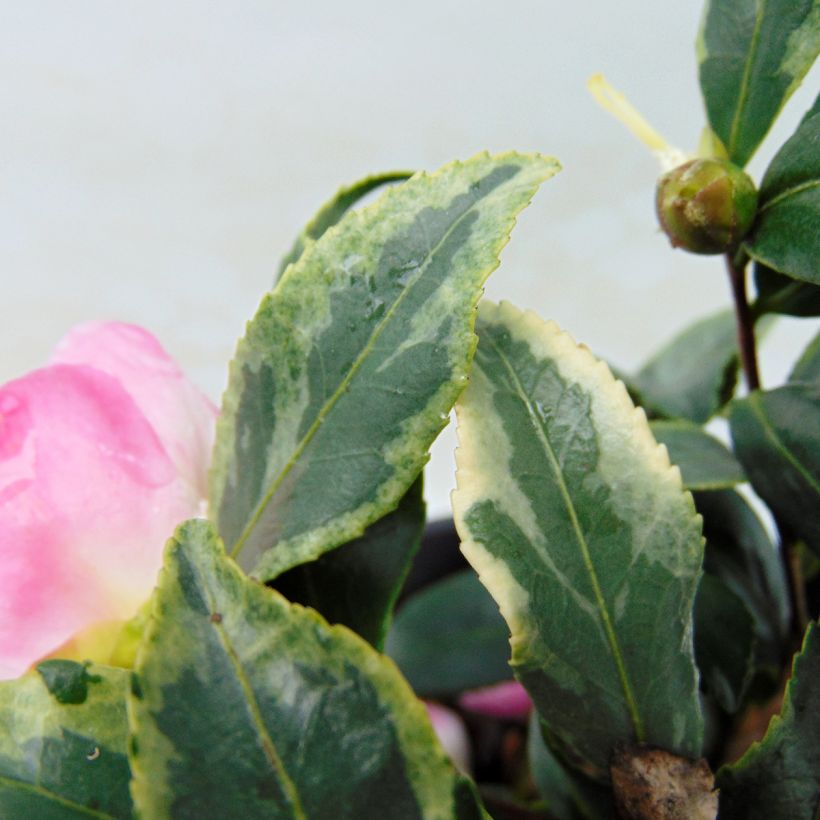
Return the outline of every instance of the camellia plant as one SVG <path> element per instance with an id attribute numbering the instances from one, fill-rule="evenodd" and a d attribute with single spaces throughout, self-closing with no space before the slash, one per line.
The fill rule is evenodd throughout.
<path id="1" fill-rule="evenodd" d="M 763 389 L 756 369 L 756 330 L 771 315 L 820 316 L 820 103 L 816 103 L 771 161 L 758 189 L 743 169 L 820 49 L 820 5 L 814 0 L 709 0 L 697 51 L 709 125 L 698 156 L 677 155 L 600 79 L 592 87 L 660 153 L 677 158 L 657 183 L 659 222 L 676 248 L 724 256 L 735 306 L 681 332 L 634 374 L 618 374 L 556 326 L 509 304 L 478 301 L 519 213 L 559 165 L 541 155 L 480 155 L 429 174 L 384 174 L 344 189 L 305 227 L 239 343 L 219 412 L 191 385 L 153 337 L 133 326 L 100 322 L 72 330 L 48 365 L 0 389 L 0 816 L 4 818 L 608 818 L 817 818 L 820 807 L 820 518 L 820 335 L 803 351 L 785 385 Z M 465 566 L 424 581 L 420 559 L 447 553 L 446 525 L 425 529 L 420 477 L 431 445 L 455 407 L 458 421 L 457 486 L 451 501 Z M 771 512 L 774 540 L 739 487 L 747 481 Z M 731 448 L 703 429 L 718 414 L 729 420 Z M 389 184 L 374 203 L 355 209 L 363 195 Z M 740 369 L 749 390 L 735 395 Z M 750 265 L 757 295 L 746 295 Z"/>

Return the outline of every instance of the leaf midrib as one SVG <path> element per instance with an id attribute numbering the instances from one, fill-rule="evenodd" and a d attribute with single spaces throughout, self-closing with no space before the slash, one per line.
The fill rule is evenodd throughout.
<path id="1" fill-rule="evenodd" d="M 268 730 L 251 684 L 240 658 L 232 643 L 221 618 L 210 621 L 234 670 L 235 675 L 244 695 L 252 725 L 259 739 L 264 754 L 280 781 L 284 792 L 290 802 L 296 820 L 307 820 L 296 785 L 288 773 Z M 211 612 L 216 612 L 219 608 L 210 592 L 208 578 L 202 577 L 196 566 L 200 589 L 207 598 Z"/>
<path id="2" fill-rule="evenodd" d="M 62 796 L 40 785 L 28 783 L 0 775 L 0 785 L 10 788 L 33 793 L 40 797 L 44 798 L 69 809 L 99 820 L 116 820 L 115 816 L 95 810 Z"/>
<path id="3" fill-rule="evenodd" d="M 452 223 L 436 245 L 428 251 L 423 264 L 419 265 L 416 273 L 407 287 L 401 290 L 397 298 L 374 329 L 366 344 L 354 360 L 348 372 L 320 409 L 315 419 L 295 449 L 288 461 L 274 480 L 263 498 L 259 503 L 253 515 L 229 553 L 232 558 L 236 557 L 253 531 L 279 487 L 296 463 L 315 434 L 361 367 L 378 340 L 402 303 L 413 290 L 434 257 L 455 229 L 484 197 L 477 198 Z M 474 195 L 469 187 L 467 192 Z"/>
<path id="4" fill-rule="evenodd" d="M 728 151 L 730 157 L 734 157 L 737 147 L 737 141 L 740 124 L 749 97 L 749 82 L 756 56 L 760 37 L 760 31 L 766 11 L 767 0 L 760 0 L 757 17 L 751 39 L 747 61 L 745 66 L 738 97 L 738 102 L 730 131 Z"/>
<path id="5" fill-rule="evenodd" d="M 761 214 L 784 199 L 798 194 L 816 187 L 820 187 L 820 179 L 812 179 L 801 183 L 788 187 L 764 203 L 760 208 L 758 213 Z"/>
<path id="6" fill-rule="evenodd" d="M 820 485 L 787 446 L 778 434 L 776 429 L 770 422 L 761 403 L 762 401 L 760 395 L 749 396 L 749 405 L 754 415 L 758 420 L 765 435 L 781 455 L 799 474 L 816 494 L 820 496 Z"/>
<path id="7" fill-rule="evenodd" d="M 593 588 L 596 603 L 615 665 L 628 710 L 638 742 L 645 740 L 645 732 L 635 696 L 631 686 L 620 647 L 592 560 L 588 544 L 583 532 L 574 503 L 564 480 L 557 457 L 543 427 L 540 417 L 536 412 L 512 364 L 490 335 L 486 335 L 481 339 L 491 344 L 508 373 L 519 396 L 526 408 L 536 434 L 548 458 L 555 475 L 562 499 L 569 515 L 573 532 L 581 552 L 582 558 Z"/>

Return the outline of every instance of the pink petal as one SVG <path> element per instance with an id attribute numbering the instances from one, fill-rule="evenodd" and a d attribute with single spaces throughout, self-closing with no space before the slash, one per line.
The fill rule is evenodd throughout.
<path id="1" fill-rule="evenodd" d="M 202 501 L 214 410 L 187 382 L 146 333 L 116 333 L 117 325 L 106 325 L 96 338 L 113 365 L 121 355 L 128 375 L 121 379 L 88 365 L 55 364 L 0 387 L 0 679 L 14 677 L 80 631 L 100 621 L 130 618 L 150 593 L 156 578 L 164 544 L 178 522 L 197 514 Z M 172 402 L 173 385 L 184 406 L 172 412 L 180 422 L 190 407 L 194 432 L 172 438 L 162 420 L 162 402 Z M 161 397 L 151 411 L 163 433 L 159 433 L 124 385 L 138 385 L 143 405 L 151 404 L 149 392 L 155 386 Z M 140 365 L 149 372 L 140 377 Z M 134 356 L 128 360 L 129 343 Z"/>
<path id="2" fill-rule="evenodd" d="M 524 688 L 516 681 L 507 681 L 491 686 L 466 692 L 459 697 L 459 705 L 465 710 L 503 719 L 523 719 L 527 717 L 532 707 L 532 703 Z"/>
<path id="3" fill-rule="evenodd" d="M 459 716 L 451 710 L 437 703 L 426 701 L 424 703 L 434 730 L 444 750 L 458 769 L 464 773 L 469 773 L 471 764 L 471 750 L 469 738 L 464 724 Z"/>
<path id="4" fill-rule="evenodd" d="M 153 427 L 180 475 L 203 497 L 207 494 L 207 472 L 210 461 L 217 409 L 185 376 L 154 336 L 138 326 L 119 322 L 90 322 L 74 328 L 60 341 L 51 358 L 52 363 L 79 364 L 90 365 L 118 379 Z"/>

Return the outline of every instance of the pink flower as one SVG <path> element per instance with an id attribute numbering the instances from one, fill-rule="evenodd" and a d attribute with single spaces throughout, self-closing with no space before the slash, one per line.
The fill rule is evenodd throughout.
<path id="1" fill-rule="evenodd" d="M 532 708 L 532 703 L 525 689 L 516 681 L 506 681 L 501 683 L 463 693 L 458 700 L 459 706 L 463 709 L 492 717 L 516 720 L 525 720 Z"/>
<path id="2" fill-rule="evenodd" d="M 49 365 L 0 387 L 0 679 L 16 677 L 79 633 L 100 624 L 120 624 L 135 614 L 154 586 L 164 545 L 178 522 L 198 514 L 203 508 L 216 409 L 185 377 L 152 335 L 137 327 L 118 323 L 90 323 L 73 329 L 59 345 Z"/>
<path id="3" fill-rule="evenodd" d="M 469 738 L 463 722 L 455 712 L 437 703 L 429 701 L 424 701 L 432 726 L 443 749 L 457 768 L 465 774 L 469 774 L 471 766 L 471 748 Z"/>

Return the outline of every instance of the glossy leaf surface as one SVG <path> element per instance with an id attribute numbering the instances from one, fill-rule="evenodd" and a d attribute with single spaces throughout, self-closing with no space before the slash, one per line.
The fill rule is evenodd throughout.
<path id="1" fill-rule="evenodd" d="M 125 670 L 57 660 L 44 662 L 38 669 L 17 679 L 0 683 L 0 817 L 57 820 L 64 818 L 130 818 L 133 813 L 129 791 L 130 771 L 126 755 L 127 727 L 125 703 L 128 675 Z"/>
<path id="2" fill-rule="evenodd" d="M 694 758 L 700 754 L 702 725 L 692 647 L 692 608 L 702 557 L 700 521 L 675 469 L 651 434 L 644 413 L 633 406 L 622 383 L 615 381 L 606 366 L 553 325 L 503 303 L 500 307 L 482 303 L 477 327 L 480 339 L 469 387 L 458 404 L 459 436 L 457 487 L 452 501 L 464 553 L 497 601 L 511 631 L 512 665 L 551 732 L 603 778 L 614 747 L 621 742 L 646 741 Z"/>
<path id="3" fill-rule="evenodd" d="M 820 687 L 816 684 L 820 678 L 820 633 L 816 624 L 810 624 L 801 653 L 796 656 L 781 714 L 773 718 L 762 741 L 754 744 L 738 762 L 718 771 L 721 820 L 814 820 L 820 810 L 820 746 L 817 741 L 820 736 Z"/>
<path id="4" fill-rule="evenodd" d="M 758 261 L 773 269 L 790 276 L 816 285 L 820 284 L 820 232 L 817 227 L 820 223 L 820 98 L 818 98 L 791 138 L 784 144 L 766 171 L 761 184 L 758 213 L 753 232 L 745 244 L 747 251 Z"/>
<path id="5" fill-rule="evenodd" d="M 730 160 L 741 166 L 745 165 L 765 136 L 782 107 L 808 71 L 820 50 L 820 9 L 814 0 L 707 0 L 698 41 L 699 78 L 710 125 L 726 147 Z"/>
<path id="6" fill-rule="evenodd" d="M 483 282 L 496 265 L 518 212 L 527 205 L 540 183 L 558 170 L 556 161 L 536 155 L 483 155 L 413 179 L 384 193 L 373 205 L 349 214 L 308 248 L 264 300 L 237 349 L 218 425 L 210 499 L 225 544 L 245 569 L 266 580 L 362 534 L 365 528 L 396 506 L 426 463 L 429 445 L 447 422 L 448 412 L 465 383 L 474 345 L 474 308 Z"/>
<path id="7" fill-rule="evenodd" d="M 337 224 L 345 214 L 367 195 L 382 186 L 407 180 L 412 176 L 412 172 L 399 171 L 369 176 L 349 186 L 343 187 L 329 200 L 325 203 L 298 236 L 292 248 L 282 260 L 277 275 L 277 280 L 289 265 L 298 260 L 306 248 L 321 237 L 327 230 Z"/>
<path id="8" fill-rule="evenodd" d="M 442 697 L 455 695 L 466 690 L 489 685 L 511 678 L 509 631 L 498 610 L 498 606 L 480 582 L 474 571 L 469 568 L 445 578 L 411 597 L 398 612 L 387 642 L 386 651 L 395 661 L 417 694 L 423 697 Z"/>
<path id="9" fill-rule="evenodd" d="M 731 398 L 737 381 L 738 357 L 734 314 L 730 311 L 723 311 L 693 324 L 676 336 L 648 361 L 629 383 L 638 392 L 641 404 L 651 411 L 664 416 L 684 418 L 699 424 L 704 423 Z"/>
<path id="10" fill-rule="evenodd" d="M 800 317 L 809 317 L 820 316 L 820 286 L 798 280 L 777 272 L 759 263 L 754 264 L 754 278 L 758 297 L 752 308 L 755 318 L 767 313 L 776 313 Z"/>
<path id="11" fill-rule="evenodd" d="M 667 447 L 671 461 L 680 467 L 685 488 L 692 490 L 708 490 L 729 488 L 745 481 L 745 476 L 741 467 L 731 452 L 719 441 L 697 424 L 681 420 L 660 420 L 651 422 L 650 426 L 655 439 Z"/>
<path id="12" fill-rule="evenodd" d="M 393 816 L 415 818 L 481 817 L 470 784 L 457 774 L 438 745 L 424 709 L 391 663 L 344 626 L 331 627 L 313 611 L 288 603 L 280 594 L 247 578 L 226 555 L 210 524 L 200 520 L 182 525 L 169 545 L 154 604 L 153 617 L 137 660 L 135 685 L 130 699 L 132 791 L 138 813 L 151 818 L 335 817 Z"/>
<path id="13" fill-rule="evenodd" d="M 370 526 L 361 537 L 323 555 L 315 561 L 297 566 L 277 577 L 273 585 L 291 601 L 313 608 L 331 623 L 343 623 L 378 649 L 382 649 L 396 600 L 420 544 L 425 520 L 425 507 L 422 496 L 422 482 L 419 478 L 394 511 Z"/>
<path id="14" fill-rule="evenodd" d="M 730 418 L 731 432 L 735 451 L 756 491 L 776 513 L 786 525 L 816 553 L 820 555 L 820 385 L 808 383 L 795 383 L 770 391 L 755 391 L 746 398 L 733 403 Z"/>

